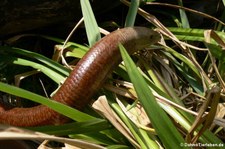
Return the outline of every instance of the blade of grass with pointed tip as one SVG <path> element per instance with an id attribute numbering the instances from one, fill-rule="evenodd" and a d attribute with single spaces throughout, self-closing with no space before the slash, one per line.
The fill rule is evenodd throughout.
<path id="1" fill-rule="evenodd" d="M 190 28 L 189 22 L 187 16 L 185 12 L 185 10 L 181 9 L 179 9 L 181 21 L 182 23 L 182 27 L 185 28 Z M 178 4 L 181 6 L 183 6 L 183 1 L 182 0 L 178 0 Z"/>
<path id="2" fill-rule="evenodd" d="M 141 103 L 150 119 L 152 124 L 158 135 L 164 146 L 169 149 L 170 148 L 180 148 L 180 143 L 184 143 L 185 142 L 183 138 L 174 125 L 170 119 L 158 104 L 155 99 L 155 98 L 149 88 L 145 81 L 141 75 L 136 68 L 135 64 L 134 63 L 131 59 L 126 51 L 122 45 L 119 45 L 122 56 L 123 59 L 129 75 L 133 83 L 138 96 Z"/>
<path id="3" fill-rule="evenodd" d="M 89 43 L 89 45 L 91 48 L 93 44 L 94 45 L 97 41 L 101 39 L 101 37 L 99 29 L 93 13 L 91 6 L 89 2 L 89 0 L 80 0 L 80 1 L 82 12 L 84 19 L 85 27 Z"/>

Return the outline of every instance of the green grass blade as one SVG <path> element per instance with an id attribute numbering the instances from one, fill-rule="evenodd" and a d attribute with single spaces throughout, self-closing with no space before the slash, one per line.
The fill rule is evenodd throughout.
<path id="1" fill-rule="evenodd" d="M 204 31 L 206 30 L 202 29 L 188 28 L 169 27 L 168 29 L 180 40 L 193 41 L 199 41 L 204 42 L 205 40 L 204 35 Z M 224 32 L 216 31 L 216 35 L 217 33 L 220 37 L 224 39 L 225 37 L 225 36 Z M 212 44 L 216 44 L 215 41 L 212 41 Z"/>
<path id="2" fill-rule="evenodd" d="M 88 50 L 88 49 L 86 46 L 84 50 L 84 48 L 82 48 L 72 45 L 68 46 L 67 49 L 70 50 L 66 52 L 66 57 L 69 57 L 82 58 Z M 60 46 L 62 46 L 61 44 Z"/>
<path id="3" fill-rule="evenodd" d="M 1 52 L 6 53 L 10 53 L 11 55 L 15 54 L 19 54 L 21 56 L 26 56 L 24 57 L 35 59 L 41 62 L 51 68 L 60 73 L 62 73 L 62 75 L 67 76 L 69 75 L 69 70 L 58 63 L 40 54 L 26 50 L 18 48 L 5 46 L 0 46 L 0 48 Z"/>
<path id="4" fill-rule="evenodd" d="M 146 140 L 141 134 L 139 130 L 130 120 L 123 112 L 117 103 L 111 103 L 110 105 L 112 106 L 115 111 L 120 117 L 122 120 L 127 126 L 133 135 L 136 140 L 139 144 L 142 149 L 147 149 L 147 146 L 151 146 L 152 149 L 159 149 L 156 146 L 158 145 L 154 144 L 156 143 L 151 140 L 151 142 L 147 142 L 147 144 L 145 140 Z"/>
<path id="5" fill-rule="evenodd" d="M 225 0 L 222 0 L 224 7 L 225 5 Z"/>
<path id="6" fill-rule="evenodd" d="M 206 46 L 210 51 L 212 55 L 213 56 L 223 63 L 224 65 L 225 61 L 225 52 L 222 48 L 217 45 L 216 45 L 209 43 L 205 43 Z"/>
<path id="7" fill-rule="evenodd" d="M 108 148 L 106 149 L 129 149 L 132 148 L 124 145 L 111 145 L 106 147 Z"/>
<path id="8" fill-rule="evenodd" d="M 31 67 L 39 71 L 40 71 L 46 75 L 50 78 L 55 82 L 58 84 L 60 84 L 60 82 L 62 82 L 65 78 L 66 77 L 62 75 L 54 70 L 53 70 L 49 68 L 44 65 L 40 64 L 39 63 L 24 59 L 20 58 L 12 57 L 13 56 L 0 55 L 1 62 L 2 61 L 12 63 L 18 65 L 26 66 Z"/>
<path id="9" fill-rule="evenodd" d="M 66 47 L 73 46 L 78 48 L 83 51 L 88 51 L 88 48 L 85 46 L 77 43 L 71 42 L 67 42 L 65 46 Z M 63 45 L 65 41 L 66 40 L 62 39 L 50 36 L 42 35 L 39 36 L 45 39 L 46 39 L 59 43 Z"/>
<path id="10" fill-rule="evenodd" d="M 89 115 L 79 111 L 71 107 L 65 105 L 61 103 L 51 100 L 50 100 L 47 98 L 31 92 L 17 87 L 0 82 L 0 91 L 4 92 L 17 96 L 27 99 L 31 100 L 32 101 L 45 105 L 61 114 L 62 114 L 76 121 L 87 121 L 93 119 L 95 118 Z"/>
<path id="11" fill-rule="evenodd" d="M 134 25 L 136 18 L 138 7 L 139 9 L 140 0 L 131 0 L 131 4 L 129 8 L 128 14 L 127 15 L 125 23 L 125 27 L 130 27 L 134 26 Z"/>
<path id="12" fill-rule="evenodd" d="M 193 78 L 193 73 L 189 70 L 186 68 L 191 68 L 186 62 L 185 64 L 187 65 L 181 64 L 171 55 L 171 54 L 166 51 L 163 51 L 163 55 L 164 53 L 172 63 L 172 64 L 176 66 L 176 67 L 182 74 L 194 89 L 196 92 L 202 95 L 203 93 L 202 83 L 200 77 L 197 75 L 196 74 Z M 193 66 L 192 68 L 195 69 Z"/>
<path id="13" fill-rule="evenodd" d="M 158 104 L 155 99 L 152 93 L 148 87 L 148 86 L 143 78 L 136 68 L 134 63 L 131 59 L 126 51 L 123 47 L 124 46 L 120 45 L 120 50 L 126 67 L 129 75 L 137 93 L 138 97 L 151 121 L 151 122 L 157 133 L 164 146 L 169 149 L 174 148 L 181 148 L 180 143 L 184 143 L 185 142 L 183 138 L 171 121 L 169 117 L 167 115 Z"/>
<path id="14" fill-rule="evenodd" d="M 116 141 L 117 141 L 116 143 L 119 143 L 120 140 L 119 139 L 121 137 L 117 136 L 119 138 L 114 139 L 115 138 L 111 138 L 111 136 L 107 136 L 106 134 L 102 133 L 86 133 L 84 134 L 78 134 L 70 135 L 71 138 L 79 139 L 89 141 L 87 142 L 92 142 L 96 144 L 106 145 L 104 146 L 115 144 L 115 140 Z M 115 131 L 114 129 L 111 131 Z M 116 140 L 118 139 L 118 141 Z"/>
<path id="15" fill-rule="evenodd" d="M 108 121 L 101 119 L 96 119 L 92 120 L 79 122 L 70 123 L 61 125 L 51 126 L 44 126 L 34 127 L 28 128 L 31 130 L 45 133 L 53 135 L 61 135 L 59 136 L 66 135 L 74 134 L 89 133 L 102 131 L 107 129 L 111 129 L 112 127 L 109 123 Z"/>
<path id="16" fill-rule="evenodd" d="M 197 77 L 201 78 L 201 76 L 198 70 L 191 60 L 186 57 L 185 56 L 181 54 L 169 47 L 164 47 L 166 51 L 167 51 L 183 62 L 195 73 Z"/>
<path id="17" fill-rule="evenodd" d="M 42 72 L 47 76 L 52 79 L 52 80 L 58 84 L 60 84 L 65 78 L 65 77 L 56 72 L 55 71 L 48 68 L 43 65 L 36 63 L 32 61 L 27 60 L 20 58 L 14 58 L 16 59 L 12 62 L 15 63 L 13 64 L 26 66 L 33 67 L 35 69 L 36 69 Z M 11 58 L 13 58 L 12 56 Z"/>
<path id="18" fill-rule="evenodd" d="M 92 47 L 97 41 L 101 39 L 101 37 L 99 29 L 93 13 L 91 6 L 89 2 L 89 0 L 80 0 L 81 8 L 82 8 L 82 12 L 84 19 L 85 26 L 88 39 L 89 43 L 89 46 Z"/>
<path id="19" fill-rule="evenodd" d="M 182 27 L 185 28 L 190 28 L 189 22 L 187 16 L 185 12 L 185 10 L 181 9 L 179 9 L 181 21 L 182 23 Z M 183 4 L 182 0 L 178 0 L 178 4 L 181 6 L 183 6 Z"/>

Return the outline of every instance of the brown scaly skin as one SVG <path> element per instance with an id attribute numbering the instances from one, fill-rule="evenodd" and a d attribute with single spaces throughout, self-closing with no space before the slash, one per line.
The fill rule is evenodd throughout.
<path id="1" fill-rule="evenodd" d="M 92 47 L 89 51 L 78 63 L 75 68 L 60 88 L 54 95 L 52 99 L 80 110 L 86 106 L 90 102 L 91 98 L 101 87 L 107 77 L 113 70 L 121 61 L 121 57 L 120 52 L 117 45 L 121 42 L 130 54 L 134 53 L 136 51 L 155 43 L 159 41 L 160 37 L 158 33 L 154 31 L 144 27 L 134 27 L 132 28 L 126 28 L 115 31 L 108 35 L 103 38 Z M 33 126 L 53 124 L 60 124 L 66 122 L 66 117 L 43 105 L 38 106 L 29 108 L 14 108 L 10 110 L 0 110 L 0 123 L 8 124 L 16 126 Z"/>

